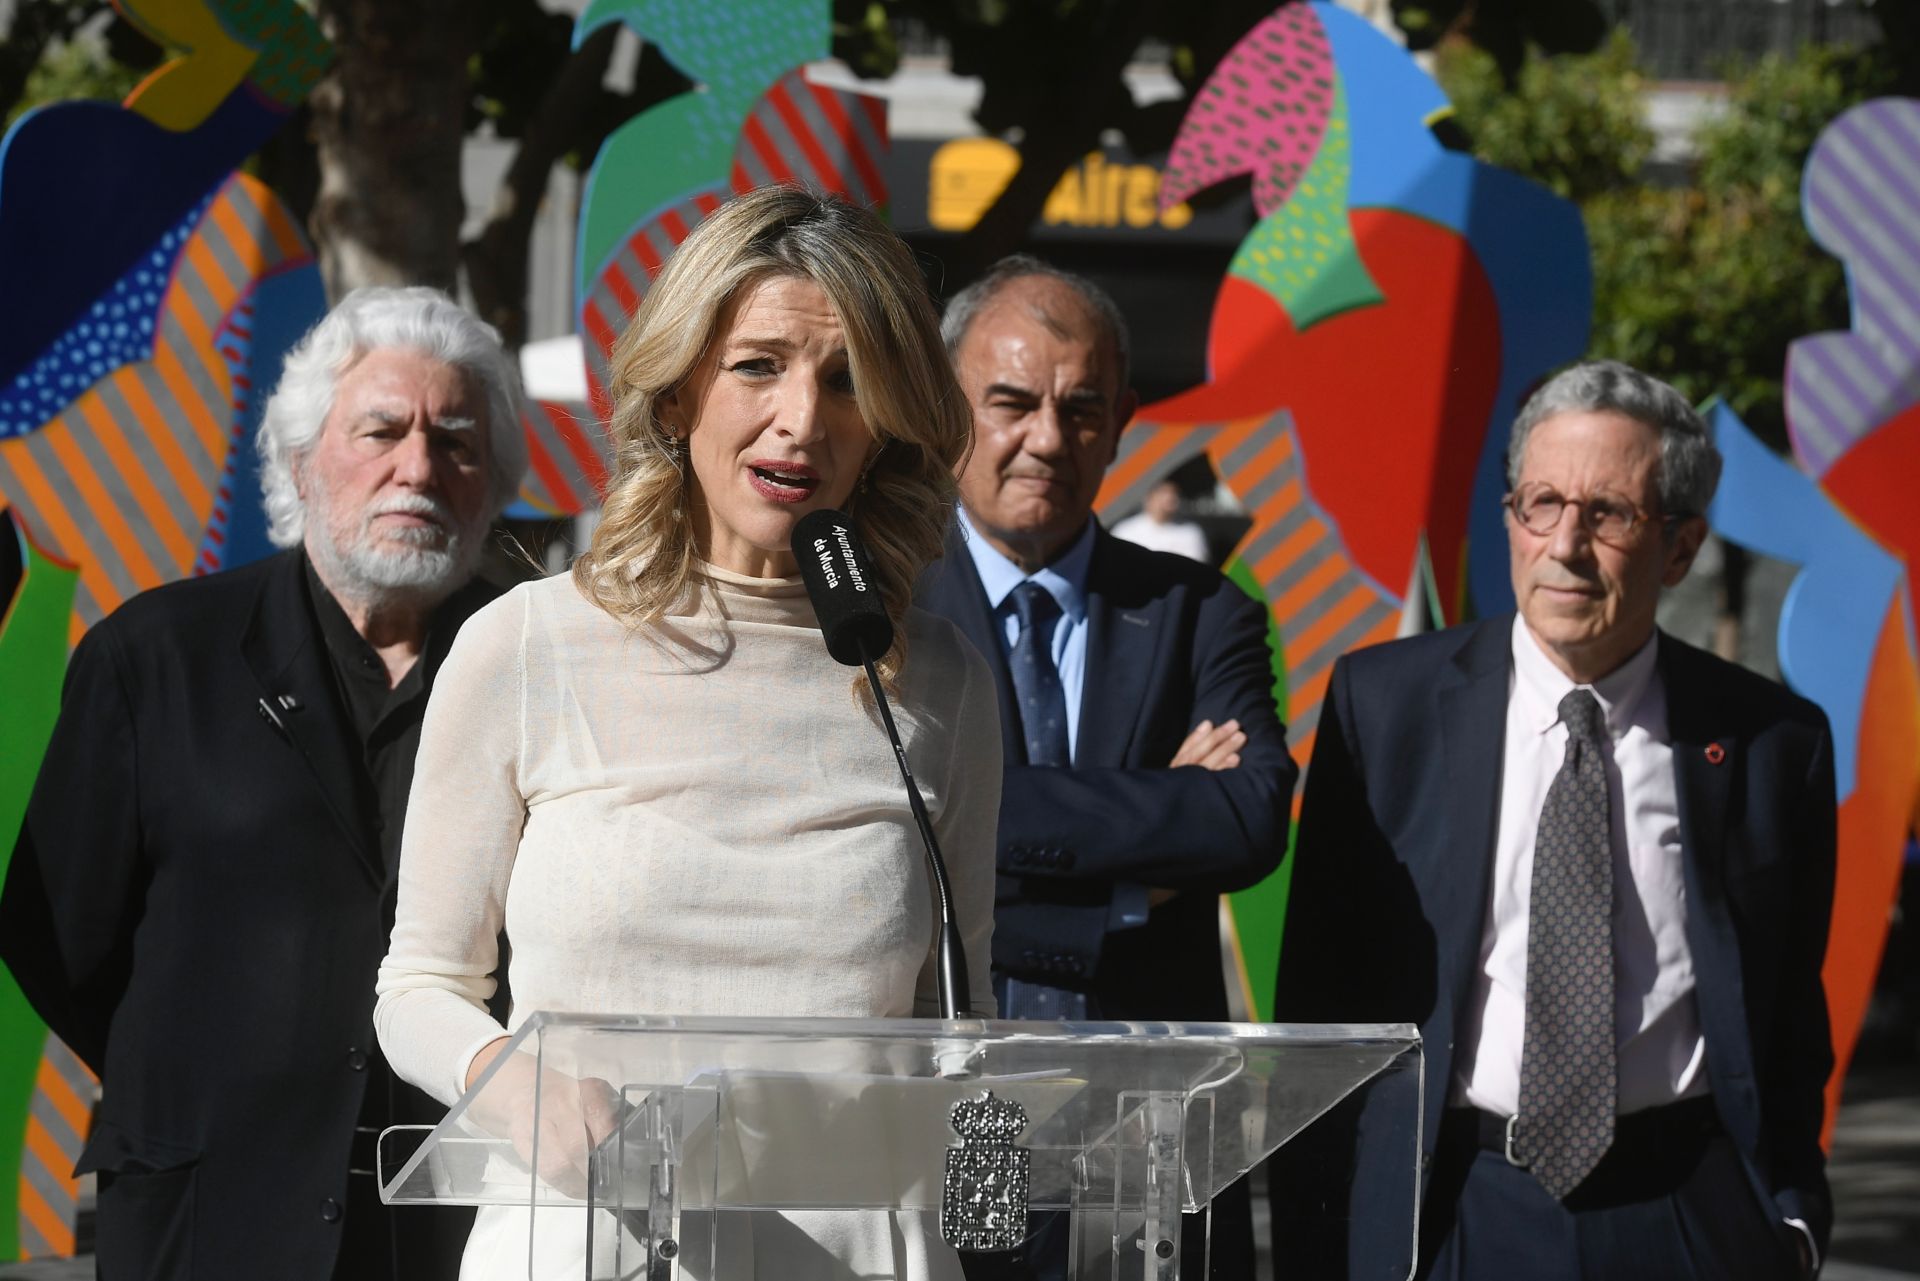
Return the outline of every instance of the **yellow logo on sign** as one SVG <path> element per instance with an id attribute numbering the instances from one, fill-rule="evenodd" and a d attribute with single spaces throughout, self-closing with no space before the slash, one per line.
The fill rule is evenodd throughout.
<path id="1" fill-rule="evenodd" d="M 1111 163 L 1101 152 L 1092 152 L 1060 178 L 1043 207 L 1042 222 L 1047 225 L 1104 228 L 1157 226 L 1175 231 L 1192 220 L 1191 206 L 1183 203 L 1161 212 L 1155 208 L 1160 175 L 1152 165 Z M 951 141 L 936 150 L 929 171 L 929 223 L 936 230 L 963 232 L 973 227 L 1006 187 L 1021 164 L 1017 148 L 992 138 L 968 138 Z"/>

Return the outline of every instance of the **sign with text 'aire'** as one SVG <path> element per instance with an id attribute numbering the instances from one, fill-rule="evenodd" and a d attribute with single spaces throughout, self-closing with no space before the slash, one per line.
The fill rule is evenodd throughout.
<path id="1" fill-rule="evenodd" d="M 1244 194 L 1197 208 L 1184 201 L 1162 210 L 1158 205 L 1162 158 L 1138 159 L 1119 146 L 1088 153 L 1057 180 L 1032 231 L 1035 239 L 1153 239 L 1232 246 L 1238 243 L 1256 218 L 1250 201 Z M 957 235 L 973 228 L 1020 168 L 1019 149 L 997 138 L 971 137 L 936 143 L 894 142 L 889 186 L 894 196 L 894 226 L 909 233 L 923 229 Z"/>

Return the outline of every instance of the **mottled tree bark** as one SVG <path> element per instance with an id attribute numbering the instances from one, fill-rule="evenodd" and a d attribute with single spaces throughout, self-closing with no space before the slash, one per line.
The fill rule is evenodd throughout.
<path id="1" fill-rule="evenodd" d="M 468 67 L 478 40 L 477 6 L 466 0 L 319 0 L 318 19 L 337 51 L 337 62 L 310 95 L 313 136 L 319 153 L 319 186 L 310 221 L 327 295 L 335 301 L 355 287 L 371 284 L 427 284 L 450 290 L 456 287 L 463 203 L 459 171 L 469 97 Z"/>

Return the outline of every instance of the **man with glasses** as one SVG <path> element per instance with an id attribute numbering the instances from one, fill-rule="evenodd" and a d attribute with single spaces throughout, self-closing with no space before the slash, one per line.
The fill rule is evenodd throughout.
<path id="1" fill-rule="evenodd" d="M 1426 1051 L 1418 1276 L 1449 1279 L 1798 1278 L 1812 1274 L 1831 1228 L 1831 1208 L 1819 1139 L 1831 1052 L 1821 977 L 1835 864 L 1833 747 L 1823 713 L 1782 688 L 1660 633 L 1654 618 L 1661 591 L 1684 578 L 1703 538 L 1721 462 L 1701 418 L 1673 388 L 1621 364 L 1578 365 L 1547 382 L 1522 409 L 1510 434 L 1507 524 L 1518 613 L 1349 654 L 1334 667 L 1306 788 L 1275 1004 L 1280 1020 L 1418 1022 Z M 1415 1209 L 1391 1163 L 1408 1159 L 1363 1118 L 1357 1153 L 1305 1140 L 1275 1164 L 1276 1257 L 1308 1276 L 1404 1277 L 1406 1235 L 1381 1230 Z"/>

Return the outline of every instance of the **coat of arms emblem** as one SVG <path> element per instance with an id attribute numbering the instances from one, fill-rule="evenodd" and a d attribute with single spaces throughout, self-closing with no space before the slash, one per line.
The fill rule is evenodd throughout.
<path id="1" fill-rule="evenodd" d="M 949 1121 L 962 1143 L 946 1153 L 941 1222 L 943 1239 L 959 1250 L 1000 1251 L 1014 1248 L 1026 1237 L 1031 1153 L 1013 1143 L 1028 1125 L 1025 1110 L 1017 1103 L 988 1093 L 953 1105 Z"/>

